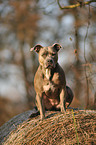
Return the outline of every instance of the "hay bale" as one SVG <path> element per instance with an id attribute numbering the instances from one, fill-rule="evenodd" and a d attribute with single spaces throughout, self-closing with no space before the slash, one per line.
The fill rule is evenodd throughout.
<path id="1" fill-rule="evenodd" d="M 77 130 L 78 139 L 80 144 L 96 144 L 96 135 L 95 131 L 96 127 L 96 111 L 86 111 L 82 110 L 74 111 L 76 126 L 75 128 L 74 124 L 74 120 L 72 112 L 72 110 L 67 110 L 67 111 L 66 115 L 61 113 L 61 112 L 52 111 L 46 112 L 46 119 L 45 119 L 42 121 L 40 121 L 40 116 L 35 117 L 31 119 L 28 118 L 28 115 L 29 117 L 31 112 L 28 112 L 27 110 L 27 116 L 25 112 L 26 117 L 25 118 L 27 119 L 24 119 L 24 113 L 23 116 L 23 121 L 21 121 L 22 123 L 19 122 L 15 129 L 12 129 L 10 133 L 5 136 L 5 140 L 4 137 L 1 142 L 5 145 L 11 145 L 9 144 L 19 145 L 23 144 L 30 145 L 39 145 L 37 144 L 43 145 L 47 144 L 48 145 L 56 145 L 73 144 L 77 144 L 77 140 L 76 131 Z M 22 116 L 22 114 L 21 114 L 17 120 L 17 122 L 19 118 L 20 121 L 20 116 Z M 14 122 L 14 118 L 15 120 L 16 123 L 16 120 L 14 117 L 13 122 Z M 8 124 L 6 124 L 5 127 L 6 128 Z M 8 127 L 10 130 L 10 125 Z M 6 130 L 7 129 L 3 130 L 5 132 Z M 11 118 L 11 122 L 12 124 L 12 120 Z"/>

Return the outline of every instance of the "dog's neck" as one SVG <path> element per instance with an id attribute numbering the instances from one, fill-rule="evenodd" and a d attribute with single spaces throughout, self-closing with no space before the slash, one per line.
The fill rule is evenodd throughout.
<path id="1" fill-rule="evenodd" d="M 41 66 L 39 67 L 42 69 L 43 75 L 46 79 L 50 80 L 53 75 L 52 76 L 53 72 L 52 74 L 53 70 L 51 69 L 46 69 Z"/>
<path id="2" fill-rule="evenodd" d="M 58 62 L 55 67 L 55 68 L 52 69 L 48 68 L 46 69 L 40 65 L 40 67 L 43 73 L 43 76 L 49 80 L 51 80 L 54 74 L 54 70 L 55 71 L 58 64 Z"/>

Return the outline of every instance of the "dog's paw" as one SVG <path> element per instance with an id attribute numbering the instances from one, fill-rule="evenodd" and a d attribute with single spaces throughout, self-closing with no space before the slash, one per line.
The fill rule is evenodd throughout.
<path id="1" fill-rule="evenodd" d="M 66 113 L 66 109 L 63 107 L 61 107 L 61 112 L 65 114 Z"/>
<path id="2" fill-rule="evenodd" d="M 41 120 L 43 121 L 45 117 L 45 115 L 41 115 Z"/>

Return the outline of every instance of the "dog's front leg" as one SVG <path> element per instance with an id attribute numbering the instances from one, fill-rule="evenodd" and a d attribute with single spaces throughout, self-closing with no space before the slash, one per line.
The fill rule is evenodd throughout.
<path id="1" fill-rule="evenodd" d="M 37 107 L 40 112 L 41 120 L 43 120 L 45 116 L 45 109 L 43 99 L 43 95 L 41 96 L 38 94 L 36 95 Z"/>
<path id="2" fill-rule="evenodd" d="M 64 113 L 65 113 L 66 109 L 65 102 L 66 104 L 66 89 L 62 88 L 60 95 L 60 104 L 61 112 Z"/>

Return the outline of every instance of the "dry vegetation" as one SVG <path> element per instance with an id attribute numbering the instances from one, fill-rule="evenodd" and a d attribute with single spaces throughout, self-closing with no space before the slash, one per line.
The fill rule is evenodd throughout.
<path id="1" fill-rule="evenodd" d="M 41 122 L 39 116 L 32 119 L 29 119 L 25 121 L 21 124 L 19 124 L 15 130 L 11 131 L 10 135 L 5 138 L 5 142 L 4 140 L 3 143 L 5 145 L 15 144 L 13 145 L 22 145 L 20 144 L 32 145 L 30 144 L 39 145 L 37 144 L 43 145 L 47 144 L 48 145 L 56 145 L 56 144 L 60 145 L 78 144 L 77 138 L 76 135 L 76 131 L 77 129 L 78 141 L 79 139 L 79 144 L 83 144 L 94 145 L 96 144 L 96 113 L 95 111 L 87 110 L 88 111 L 82 110 L 75 110 L 73 114 L 72 115 L 72 110 L 67 110 L 67 111 L 66 115 L 62 114 L 59 112 L 47 112 L 46 115 L 46 119 L 42 121 Z M 76 127 L 75 127 L 73 115 L 76 116 L 75 117 Z"/>

